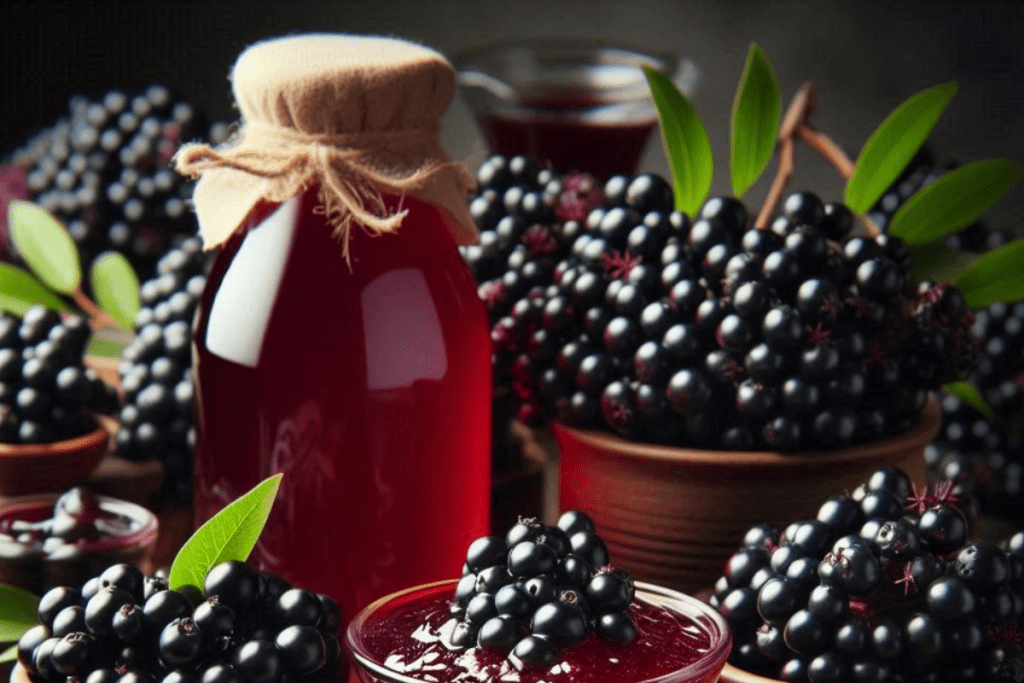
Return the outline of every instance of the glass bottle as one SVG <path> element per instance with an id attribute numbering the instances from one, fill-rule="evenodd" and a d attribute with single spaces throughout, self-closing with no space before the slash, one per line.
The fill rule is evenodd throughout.
<path id="1" fill-rule="evenodd" d="M 196 523 L 201 523 L 268 475 L 284 473 L 274 508 L 250 561 L 299 585 L 333 596 L 341 605 L 345 622 L 370 601 L 404 587 L 459 576 L 468 543 L 488 531 L 490 466 L 490 341 L 487 317 L 472 276 L 457 250 L 468 222 L 461 170 L 455 176 L 436 139 L 436 120 L 454 91 L 454 72 L 437 54 L 413 45 L 408 61 L 400 51 L 411 45 L 394 39 L 319 36 L 284 39 L 248 60 L 244 52 L 233 72 L 234 89 L 243 115 L 242 141 L 216 151 L 201 145 L 180 152 L 179 171 L 202 176 L 195 196 L 203 237 L 219 232 L 223 238 L 201 304 L 194 337 L 196 396 Z M 394 184 L 372 162 L 382 147 L 392 168 L 411 149 L 418 150 Z M 388 73 L 372 83 L 361 76 L 368 70 L 391 69 L 413 103 L 407 107 L 387 86 Z M 398 216 L 401 224 L 382 230 L 374 221 Z M 327 103 L 305 101 L 321 84 Z M 291 87 L 293 75 L 279 65 L 292 64 L 303 87 Z M 440 103 L 416 114 L 426 96 Z M 353 154 L 346 143 L 366 146 L 366 154 Z M 360 187 L 356 205 L 344 192 Z M 409 177 L 409 192 L 393 190 Z M 246 217 L 236 227 L 224 215 Z M 421 180 L 423 167 L 438 173 Z M 328 53 L 339 50 L 338 67 Z M 287 176 L 297 168 L 308 175 Z"/>

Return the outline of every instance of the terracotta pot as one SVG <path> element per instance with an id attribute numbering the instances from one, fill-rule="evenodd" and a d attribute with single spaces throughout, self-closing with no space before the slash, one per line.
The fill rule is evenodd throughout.
<path id="1" fill-rule="evenodd" d="M 632 442 L 604 432 L 578 430 L 555 424 L 554 431 L 561 450 L 560 509 L 580 509 L 591 515 L 615 563 L 640 579 L 692 594 L 713 585 L 729 556 L 736 550 L 745 532 L 754 524 L 765 523 L 782 526 L 794 520 L 814 517 L 820 504 L 830 496 L 852 490 L 883 465 L 903 468 L 919 488 L 926 483 L 923 450 L 939 430 L 941 415 L 937 401 L 929 400 L 917 425 L 909 431 L 882 441 L 838 450 L 792 454 L 685 449 Z"/>
<path id="2" fill-rule="evenodd" d="M 97 422 L 96 427 L 87 434 L 57 442 L 36 444 L 20 444 L 0 443 L 0 496 L 11 496 L 47 492 L 60 492 L 87 480 L 107 451 L 111 434 L 104 422 Z"/>

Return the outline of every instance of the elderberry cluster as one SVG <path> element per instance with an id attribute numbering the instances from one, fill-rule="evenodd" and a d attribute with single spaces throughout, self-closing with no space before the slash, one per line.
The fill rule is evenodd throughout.
<path id="1" fill-rule="evenodd" d="M 156 85 L 134 95 L 112 90 L 95 102 L 82 96 L 71 99 L 68 117 L 35 137 L 13 155 L 12 164 L 24 169 L 31 199 L 57 217 L 67 227 L 78 248 L 86 273 L 95 256 L 110 249 L 124 254 L 141 277 L 149 277 L 159 256 L 166 251 L 175 236 L 194 233 L 194 224 L 187 205 L 192 187 L 169 167 L 169 161 L 182 141 L 206 136 L 208 126 L 190 103 L 176 99 L 168 88 Z M 211 134 L 224 138 L 222 126 L 211 129 Z"/>
<path id="2" fill-rule="evenodd" d="M 198 237 L 189 237 L 167 252 L 158 263 L 156 276 L 143 284 L 140 291 L 142 305 L 135 319 L 136 338 L 122 352 L 119 370 L 124 398 L 117 441 L 118 454 L 130 460 L 160 459 L 165 467 L 165 483 L 177 497 L 188 499 L 191 494 L 193 457 L 195 437 L 193 422 L 194 388 L 191 351 L 193 318 L 205 286 L 205 268 L 201 242 Z"/>
<path id="3" fill-rule="evenodd" d="M 73 679 L 85 683 L 247 683 L 308 682 L 333 680 L 341 658 L 337 636 L 341 620 L 340 610 L 333 598 L 290 586 L 282 577 L 259 572 L 247 564 L 232 561 L 215 566 L 205 577 L 205 595 L 199 590 L 171 590 L 164 578 L 144 576 L 138 568 L 123 564 L 113 565 L 78 588 L 64 586 L 51 589 L 41 599 L 38 610 L 39 624 L 26 632 L 18 642 L 18 659 L 35 681 L 58 683 Z"/>
<path id="4" fill-rule="evenodd" d="M 917 490 L 901 470 L 885 467 L 852 492 L 825 500 L 815 519 L 796 521 L 782 530 L 758 524 L 747 532 L 742 546 L 729 560 L 710 600 L 730 624 L 735 642 L 730 661 L 740 668 L 785 681 L 859 683 L 969 681 L 1019 681 L 1024 662 L 1024 534 L 1019 534 L 1002 546 L 968 539 L 973 513 L 961 487 L 942 481 L 923 491 Z"/>
<path id="5" fill-rule="evenodd" d="M 934 476 L 963 482 L 969 486 L 987 513 L 1024 525 L 1024 514 L 1019 503 L 1024 492 L 1024 303 L 1009 305 L 998 301 L 976 312 L 973 334 L 979 340 L 981 349 L 976 367 L 970 378 L 997 417 L 994 422 L 955 395 L 948 394 L 941 396 L 942 428 L 937 438 L 926 450 L 926 462 Z"/>
<path id="6" fill-rule="evenodd" d="M 607 428 L 631 439 L 674 445 L 743 450 L 789 450 L 839 447 L 904 431 L 917 420 L 930 389 L 967 375 L 974 358 L 970 313 L 958 291 L 944 284 L 913 285 L 908 247 L 897 238 L 850 236 L 854 216 L 842 204 L 825 204 L 806 191 L 791 194 L 770 229 L 753 228 L 747 209 L 736 198 L 711 198 L 693 219 L 674 210 L 671 187 L 655 174 L 612 177 L 601 190 L 552 180 L 559 190 L 521 192 L 514 183 L 502 193 L 494 171 L 512 163 L 496 156 L 481 167 L 481 193 L 474 201 L 482 245 L 465 254 L 481 282 L 481 295 L 491 313 L 496 382 L 508 377 L 521 404 L 520 419 L 529 424 L 547 416 L 574 426 Z M 524 215 L 523 203 L 540 194 L 529 206 L 549 206 L 547 213 Z M 578 214 L 561 222 L 557 208 L 572 205 Z"/>
<path id="7" fill-rule="evenodd" d="M 545 526 L 531 518 L 522 520 L 510 529 L 505 538 L 490 536 L 478 538 L 469 546 L 462 578 L 457 585 L 455 599 L 451 606 L 452 619 L 442 628 L 444 644 L 453 649 L 477 647 L 508 652 L 510 658 L 526 666 L 550 666 L 556 659 L 559 650 L 579 644 L 591 633 L 614 642 L 629 643 L 636 637 L 636 628 L 628 611 L 635 594 L 634 582 L 627 572 L 610 568 L 606 545 L 596 534 L 592 520 L 584 513 L 570 510 L 561 516 L 556 526 Z"/>
<path id="8" fill-rule="evenodd" d="M 116 410 L 118 399 L 115 391 L 101 380 L 93 369 L 83 366 L 83 357 L 91 332 L 88 322 L 83 316 L 73 315 L 62 321 L 57 312 L 42 305 L 30 307 L 21 318 L 7 313 L 0 313 L 0 442 L 21 444 L 47 443 L 77 437 L 97 428 L 92 412 L 112 413 Z"/>

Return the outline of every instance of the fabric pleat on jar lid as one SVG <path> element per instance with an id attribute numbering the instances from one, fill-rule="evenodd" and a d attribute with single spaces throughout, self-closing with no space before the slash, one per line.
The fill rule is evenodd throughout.
<path id="1" fill-rule="evenodd" d="M 466 203 L 474 188 L 473 176 L 465 165 L 451 161 L 439 142 L 439 121 L 455 95 L 455 73 L 448 61 L 434 50 L 397 38 L 332 34 L 309 34 L 275 39 L 252 45 L 239 56 L 231 72 L 233 93 L 241 114 L 240 127 L 232 140 L 215 149 L 203 144 L 185 144 L 173 161 L 178 172 L 200 178 L 193 197 L 205 246 L 210 248 L 226 241 L 244 222 L 260 200 L 280 202 L 297 195 L 314 183 L 320 184 L 320 200 L 348 255 L 348 232 L 353 221 L 374 233 L 397 230 L 405 213 L 386 214 L 381 194 L 410 195 L 439 207 L 458 245 L 477 242 L 478 233 Z"/>

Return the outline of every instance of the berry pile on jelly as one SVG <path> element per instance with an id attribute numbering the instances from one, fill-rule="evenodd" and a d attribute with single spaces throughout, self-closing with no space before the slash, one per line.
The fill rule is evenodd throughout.
<path id="1" fill-rule="evenodd" d="M 165 254 L 157 264 L 157 275 L 143 284 L 140 291 L 142 306 L 135 320 L 135 338 L 122 352 L 119 370 L 124 398 L 117 441 L 118 454 L 130 460 L 160 459 L 165 465 L 165 485 L 176 498 L 191 498 L 192 465 L 195 437 L 193 422 L 194 389 L 191 350 L 193 318 L 205 285 L 204 259 L 200 239 L 191 236 Z"/>
<path id="2" fill-rule="evenodd" d="M 22 318 L 0 312 L 0 442 L 21 444 L 49 443 L 82 435 L 97 428 L 92 412 L 113 413 L 117 407 L 117 396 L 114 390 L 102 382 L 93 369 L 83 366 L 83 357 L 91 332 L 86 318 L 74 314 L 62 321 L 58 313 L 41 305 L 28 309 Z"/>
<path id="3" fill-rule="evenodd" d="M 981 345 L 981 351 L 970 381 L 977 387 L 997 418 L 993 421 L 955 395 L 945 394 L 939 399 L 942 410 L 942 428 L 937 438 L 926 450 L 926 462 L 935 476 L 966 483 L 988 514 L 1008 519 L 1019 525 L 1024 524 L 1024 511 L 1020 504 L 1024 491 L 1024 302 L 1011 305 L 997 302 L 977 312 L 973 330 Z"/>
<path id="4" fill-rule="evenodd" d="M 471 205 L 481 231 L 481 245 L 464 251 L 481 284 L 481 295 L 491 313 L 496 382 L 508 376 L 523 407 L 519 417 L 528 424 L 549 416 L 569 425 L 612 430 L 630 439 L 675 445 L 742 450 L 835 448 L 904 431 L 917 421 L 929 390 L 968 374 L 976 351 L 970 328 L 973 317 L 960 294 L 947 284 L 913 284 L 908 246 L 896 238 L 851 236 L 853 217 L 848 209 L 805 192 L 791 193 L 770 229 L 755 229 L 743 203 L 728 197 L 711 198 L 694 218 L 674 211 L 671 187 L 658 175 L 614 176 L 600 190 L 580 181 L 550 181 L 558 190 L 524 189 L 521 177 L 508 172 L 515 162 L 494 156 L 481 167 L 478 179 L 483 189 Z M 555 206 L 574 209 L 577 215 L 561 222 Z"/>
<path id="5" fill-rule="evenodd" d="M 96 256 L 109 249 L 123 253 L 141 277 L 149 277 L 159 256 L 166 251 L 174 236 L 194 233 L 194 221 L 187 206 L 191 185 L 169 168 L 168 162 L 182 141 L 206 136 L 209 127 L 191 104 L 176 99 L 168 88 L 155 85 L 135 95 L 113 90 L 95 102 L 82 96 L 71 99 L 68 117 L 35 137 L 9 161 L 25 171 L 30 198 L 58 218 L 66 226 L 78 246 L 85 273 Z M 211 128 L 211 137 L 224 137 L 223 126 Z"/>
<path id="6" fill-rule="evenodd" d="M 762 524 L 749 529 L 740 548 L 729 560 L 710 600 L 730 624 L 735 640 L 730 662 L 743 669 L 786 681 L 881 683 L 888 682 L 1021 681 L 1024 661 L 1024 532 L 1001 545 L 969 539 L 971 508 L 960 487 L 942 481 L 923 491 L 915 489 L 901 470 L 888 468 L 877 471 L 851 494 L 833 497 L 823 503 L 815 519 L 796 521 L 781 531 Z"/>
<path id="7" fill-rule="evenodd" d="M 579 644 L 591 633 L 616 643 L 629 643 L 636 637 L 636 629 L 627 609 L 633 602 L 635 591 L 632 579 L 626 571 L 611 569 L 605 543 L 595 533 L 593 522 L 585 513 L 570 511 L 562 515 L 556 526 L 545 526 L 532 519 L 524 519 L 512 527 L 504 538 L 491 536 L 478 538 L 469 547 L 463 574 L 450 610 L 452 619 L 443 629 L 445 647 L 457 650 L 476 647 L 507 652 L 510 659 L 525 666 L 549 666 L 556 661 L 559 650 Z"/>
<path id="8" fill-rule="evenodd" d="M 337 636 L 341 620 L 337 603 L 329 597 L 291 586 L 278 576 L 259 572 L 245 563 L 230 561 L 216 566 L 206 575 L 204 591 L 169 590 L 165 579 L 144 576 L 138 568 L 123 564 L 113 565 L 80 587 L 56 587 L 44 594 L 38 607 L 39 624 L 25 633 L 18 643 L 18 660 L 35 681 L 98 683 L 265 683 L 331 680 L 337 670 L 340 654 Z"/>
<path id="9" fill-rule="evenodd" d="M 82 552 L 88 545 L 105 538 L 126 536 L 138 530 L 140 522 L 103 507 L 98 497 L 88 489 L 76 487 L 61 494 L 54 503 L 51 516 L 41 520 L 27 520 L 8 517 L 0 522 L 0 555 L 7 562 L 29 565 L 30 559 L 43 557 L 50 562 L 72 562 L 80 559 Z M 37 586 L 44 585 L 41 579 Z"/>

